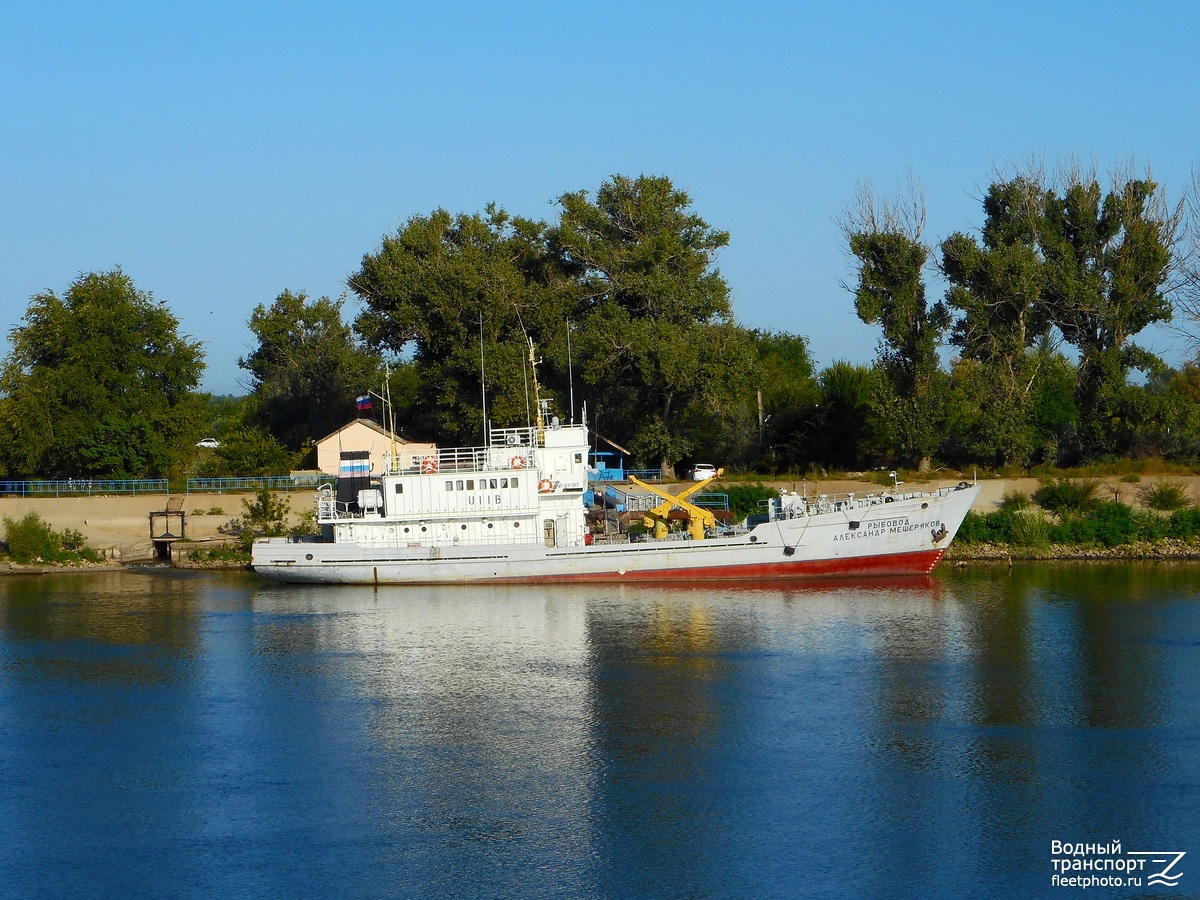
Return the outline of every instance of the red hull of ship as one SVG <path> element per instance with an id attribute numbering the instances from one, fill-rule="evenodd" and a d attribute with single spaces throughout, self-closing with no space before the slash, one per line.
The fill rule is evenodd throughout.
<path id="1" fill-rule="evenodd" d="M 928 575 L 934 570 L 945 553 L 944 548 L 898 554 L 795 561 L 785 559 L 774 563 L 667 569 L 632 570 L 582 574 L 545 575 L 532 578 L 515 577 L 499 579 L 494 581 L 542 583 L 555 582 L 590 583 L 699 581 L 716 582 L 917 575 Z M 494 579 L 477 579 L 488 582 Z"/>

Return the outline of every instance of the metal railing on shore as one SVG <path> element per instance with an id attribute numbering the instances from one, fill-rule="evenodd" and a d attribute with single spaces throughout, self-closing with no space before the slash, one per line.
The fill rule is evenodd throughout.
<path id="1" fill-rule="evenodd" d="M 0 481 L 0 496 L 47 497 L 149 494 L 158 493 L 169 494 L 169 481 L 165 479 L 63 479 L 54 480 L 34 479 L 21 481 Z"/>
<path id="2" fill-rule="evenodd" d="M 188 478 L 185 487 L 185 493 L 244 493 L 266 489 L 275 491 L 310 490 L 324 483 L 335 483 L 338 479 L 313 473 L 302 475 L 272 476 L 258 476 L 198 478 Z"/>

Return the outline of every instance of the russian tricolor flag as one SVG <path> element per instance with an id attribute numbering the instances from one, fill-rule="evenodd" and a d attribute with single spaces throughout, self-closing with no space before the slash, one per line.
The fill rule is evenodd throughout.
<path id="1" fill-rule="evenodd" d="M 365 394 L 357 397 L 356 402 L 358 410 L 363 411 L 373 409 L 373 404 L 369 394 Z"/>

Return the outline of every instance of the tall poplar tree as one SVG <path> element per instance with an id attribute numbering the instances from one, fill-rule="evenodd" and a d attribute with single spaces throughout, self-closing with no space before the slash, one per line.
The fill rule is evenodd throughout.
<path id="1" fill-rule="evenodd" d="M 854 205 L 845 213 L 841 225 L 855 263 L 855 283 L 847 286 L 855 295 L 855 309 L 862 322 L 882 327 L 877 360 L 887 380 L 880 382 L 884 389 L 876 398 L 879 426 L 890 438 L 902 462 L 927 464 L 940 439 L 944 413 L 944 377 L 937 352 L 951 319 L 945 302 L 928 303 L 923 270 L 930 252 L 922 240 L 925 218 L 924 196 L 914 183 L 907 194 L 893 201 L 876 199 L 867 185 L 860 188 Z"/>
<path id="2" fill-rule="evenodd" d="M 1092 173 L 1071 171 L 1063 179 L 1064 185 L 1048 202 L 1039 241 L 1046 267 L 1045 298 L 1053 323 L 1079 354 L 1078 400 L 1080 409 L 1080 449 L 1087 458 L 1120 451 L 1113 420 L 1120 416 L 1121 395 L 1131 369 L 1150 373 L 1163 365 L 1156 356 L 1135 344 L 1132 339 L 1150 325 L 1171 320 L 1172 308 L 1169 293 L 1174 251 L 1179 235 L 1184 207 L 1169 205 L 1156 182 L 1148 176 L 1118 175 L 1106 194 Z"/>

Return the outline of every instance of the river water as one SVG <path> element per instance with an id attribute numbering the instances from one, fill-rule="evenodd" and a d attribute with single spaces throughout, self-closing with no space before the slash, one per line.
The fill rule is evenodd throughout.
<path id="1" fill-rule="evenodd" d="M 266 585 L 243 573 L 130 572 L 0 579 L 0 894 L 18 897 L 907 897 L 1200 896 L 1200 567 L 1126 564 L 945 570 L 928 579 L 760 588 L 569 587 L 329 588 Z M 1056 887 L 1052 842 L 1105 844 L 1116 839 L 1123 864 L 1131 851 L 1185 851 L 1178 887 Z"/>

